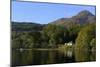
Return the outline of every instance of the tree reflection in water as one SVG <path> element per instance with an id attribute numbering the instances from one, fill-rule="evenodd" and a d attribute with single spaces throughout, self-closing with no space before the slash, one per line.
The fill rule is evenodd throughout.
<path id="1" fill-rule="evenodd" d="M 95 61 L 96 59 L 95 52 L 84 50 L 78 50 L 76 51 L 75 52 L 75 58 L 76 62 L 82 62 Z"/>
<path id="2" fill-rule="evenodd" d="M 22 52 L 21 52 L 18 50 L 13 50 L 12 53 L 12 65 L 15 66 L 21 66 L 25 65 L 23 66 L 28 65 L 36 65 L 49 64 L 64 63 L 80 62 L 93 61 L 95 61 L 96 57 L 95 59 L 95 52 L 89 52 L 84 50 L 80 51 L 68 50 L 64 51 L 58 50 L 25 50 Z"/>

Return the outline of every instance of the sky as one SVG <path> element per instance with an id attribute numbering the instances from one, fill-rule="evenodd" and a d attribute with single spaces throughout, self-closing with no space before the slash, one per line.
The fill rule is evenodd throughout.
<path id="1" fill-rule="evenodd" d="M 47 24 L 48 23 L 56 20 L 62 18 L 69 18 L 73 16 L 78 14 L 80 12 L 84 10 L 88 10 L 89 11 L 93 14 L 95 15 L 95 6 L 88 6 L 84 5 L 86 6 L 81 5 L 77 5 L 65 4 L 59 4 L 55 3 L 57 4 L 51 3 L 46 3 L 32 2 L 26 2 L 12 1 L 12 5 L 11 16 L 11 20 L 17 22 L 31 22 L 43 24 Z"/>

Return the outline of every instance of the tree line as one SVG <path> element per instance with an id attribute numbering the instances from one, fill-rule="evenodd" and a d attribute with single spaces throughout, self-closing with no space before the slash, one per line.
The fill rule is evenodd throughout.
<path id="1" fill-rule="evenodd" d="M 28 25 L 28 30 L 31 30 L 29 31 L 22 31 L 19 32 L 14 30 L 14 32 L 12 29 L 11 39 L 12 37 L 12 48 L 56 48 L 60 45 L 64 45 L 64 44 L 69 42 L 72 41 L 74 43 L 75 47 L 75 48 L 82 49 L 86 48 L 87 49 L 95 50 L 96 48 L 96 31 L 95 27 L 96 29 L 95 25 L 96 27 L 95 23 L 90 23 L 92 24 L 86 24 L 82 25 L 78 24 L 73 24 L 69 27 L 63 26 L 62 25 L 48 24 L 41 27 L 39 25 L 39 32 L 38 29 L 35 28 L 34 30 L 31 25 L 31 28 L 30 25 Z M 19 31 L 20 29 L 20 28 L 24 27 L 24 30 L 25 30 L 25 27 L 27 30 L 27 27 L 23 26 L 22 25 L 22 27 L 20 25 Z M 13 28 L 17 28 L 16 26 Z"/>

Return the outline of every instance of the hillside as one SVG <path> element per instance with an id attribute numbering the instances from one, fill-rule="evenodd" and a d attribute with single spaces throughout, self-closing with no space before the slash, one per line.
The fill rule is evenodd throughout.
<path id="1" fill-rule="evenodd" d="M 12 22 L 12 31 L 40 31 L 44 28 L 43 27 L 48 25 L 49 24 L 51 24 L 63 26 L 67 28 L 75 26 L 79 25 L 77 26 L 82 25 L 93 23 L 97 22 L 96 21 L 96 19 L 95 15 L 94 15 L 90 12 L 86 10 L 83 11 L 79 12 L 78 14 L 69 18 L 61 18 L 52 22 L 51 22 L 46 25 L 45 23 L 45 25 L 36 23 L 31 22 L 33 23 L 27 22 Z"/>
<path id="2" fill-rule="evenodd" d="M 88 11 L 86 10 L 79 12 L 78 14 L 69 18 L 61 18 L 50 23 L 51 24 L 61 25 L 69 27 L 70 25 L 77 24 L 81 25 L 95 22 L 96 20 L 96 19 L 95 15 L 94 15 Z"/>
<path id="3" fill-rule="evenodd" d="M 22 22 L 12 22 L 12 31 L 20 31 L 18 32 L 23 31 L 41 31 L 43 26 L 43 25 L 35 23 Z"/>

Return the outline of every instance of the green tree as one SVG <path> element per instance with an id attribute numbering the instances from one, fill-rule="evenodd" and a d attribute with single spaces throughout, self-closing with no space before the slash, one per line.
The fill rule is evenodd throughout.
<path id="1" fill-rule="evenodd" d="M 80 49 L 89 50 L 90 48 L 90 43 L 93 38 L 95 38 L 95 23 L 91 24 L 90 24 L 86 26 L 81 29 L 76 40 L 75 46 L 75 50 L 76 49 L 82 50 Z"/>
<path id="2" fill-rule="evenodd" d="M 51 46 L 57 46 L 57 44 L 62 44 L 66 42 L 68 40 L 66 39 L 67 37 L 68 32 L 66 28 L 61 26 L 49 24 L 43 28 L 43 37 L 44 35 L 47 42 L 49 45 L 49 46 L 53 45 Z"/>
<path id="3" fill-rule="evenodd" d="M 96 40 L 97 39 L 93 38 L 90 43 L 91 50 L 94 51 L 96 50 Z"/>

